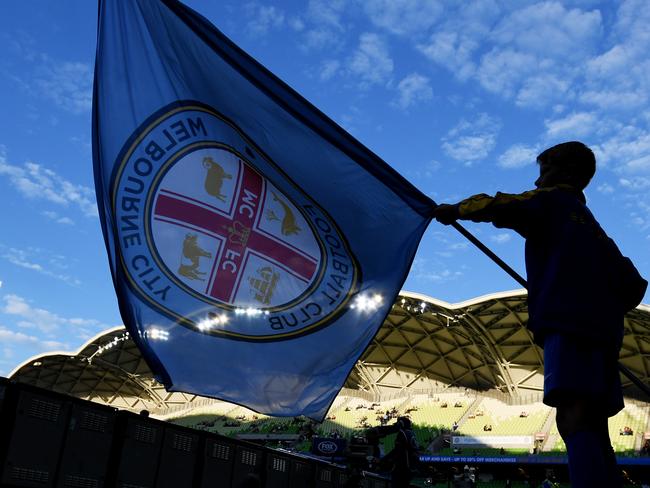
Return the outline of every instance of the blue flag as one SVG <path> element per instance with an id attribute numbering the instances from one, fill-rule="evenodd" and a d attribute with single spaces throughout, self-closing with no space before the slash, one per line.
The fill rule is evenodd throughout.
<path id="1" fill-rule="evenodd" d="M 323 418 L 352 368 L 381 325 L 406 276 L 428 219 L 431 202 L 394 170 L 233 43 L 197 13 L 175 0 L 102 0 L 100 4 L 93 105 L 93 150 L 97 197 L 112 274 L 123 320 L 157 379 L 171 391 L 189 392 L 237 403 L 266 414 Z"/>

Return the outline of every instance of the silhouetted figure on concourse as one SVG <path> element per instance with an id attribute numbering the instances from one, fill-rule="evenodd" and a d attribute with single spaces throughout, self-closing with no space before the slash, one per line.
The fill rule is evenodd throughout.
<path id="1" fill-rule="evenodd" d="M 407 417 L 399 417 L 395 425 L 397 431 L 394 448 L 385 456 L 381 459 L 380 463 L 385 466 L 392 465 L 391 474 L 392 488 L 408 488 L 412 477 L 412 471 L 417 469 L 419 461 L 419 449 L 415 435 L 412 430 L 412 425 L 411 420 Z"/>
<path id="2" fill-rule="evenodd" d="M 593 152 L 582 143 L 573 141 L 560 144 L 543 151 L 537 158 L 541 174 L 535 183 L 536 189 L 519 194 L 475 195 L 454 205 L 442 204 L 432 210 L 433 217 L 445 225 L 459 219 L 493 223 L 496 227 L 513 229 L 526 239 L 526 263 L 528 290 L 529 329 L 533 332 L 536 343 L 544 348 L 544 403 L 557 408 L 557 427 L 567 447 L 572 488 L 619 487 L 622 482 L 609 436 L 607 420 L 624 407 L 617 362 L 623 335 L 624 315 L 642 301 L 647 285 L 630 260 L 622 255 L 613 240 L 608 237 L 587 207 L 583 191 L 595 173 L 596 162 Z"/>

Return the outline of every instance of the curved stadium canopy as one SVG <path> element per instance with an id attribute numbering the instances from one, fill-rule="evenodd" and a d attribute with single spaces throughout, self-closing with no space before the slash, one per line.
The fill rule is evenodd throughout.
<path id="1" fill-rule="evenodd" d="M 402 292 L 379 331 L 349 376 L 345 386 L 377 394 L 436 389 L 447 386 L 466 387 L 478 390 L 496 389 L 515 398 L 541 391 L 543 382 L 543 356 L 525 327 L 528 317 L 526 295 L 524 290 L 491 294 L 454 305 L 416 293 Z M 166 391 L 155 379 L 136 346 L 122 326 L 99 333 L 76 352 L 51 352 L 31 358 L 16 368 L 9 376 L 15 380 L 121 408 L 136 410 L 147 409 L 154 412 L 174 406 L 190 404 L 203 398 L 192 394 Z M 646 384 L 650 383 L 650 305 L 641 305 L 626 315 L 624 341 L 619 360 Z M 638 396 L 639 392 L 627 378 L 621 377 L 626 395 Z"/>

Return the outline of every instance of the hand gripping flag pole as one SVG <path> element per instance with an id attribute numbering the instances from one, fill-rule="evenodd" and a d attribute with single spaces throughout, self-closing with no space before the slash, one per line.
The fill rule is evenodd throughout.
<path id="1" fill-rule="evenodd" d="M 527 288 L 527 281 L 479 240 L 465 228 L 457 222 L 450 224 L 461 234 L 498 265 L 516 281 L 525 288 Z M 618 365 L 619 371 L 631 381 L 642 391 L 647 395 L 650 396 L 650 388 L 641 381 L 631 370 L 621 363 L 619 361 Z"/>

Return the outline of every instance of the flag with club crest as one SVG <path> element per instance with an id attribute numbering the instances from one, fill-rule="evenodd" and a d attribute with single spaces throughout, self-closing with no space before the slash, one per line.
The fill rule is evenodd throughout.
<path id="1" fill-rule="evenodd" d="M 97 196 L 111 270 L 123 321 L 157 379 L 171 391 L 189 392 L 237 403 L 266 414 L 323 418 L 356 362 L 381 325 L 406 276 L 428 219 L 431 201 L 364 146 L 224 36 L 203 17 L 176 0 L 100 0 L 93 105 L 93 154 Z"/>

